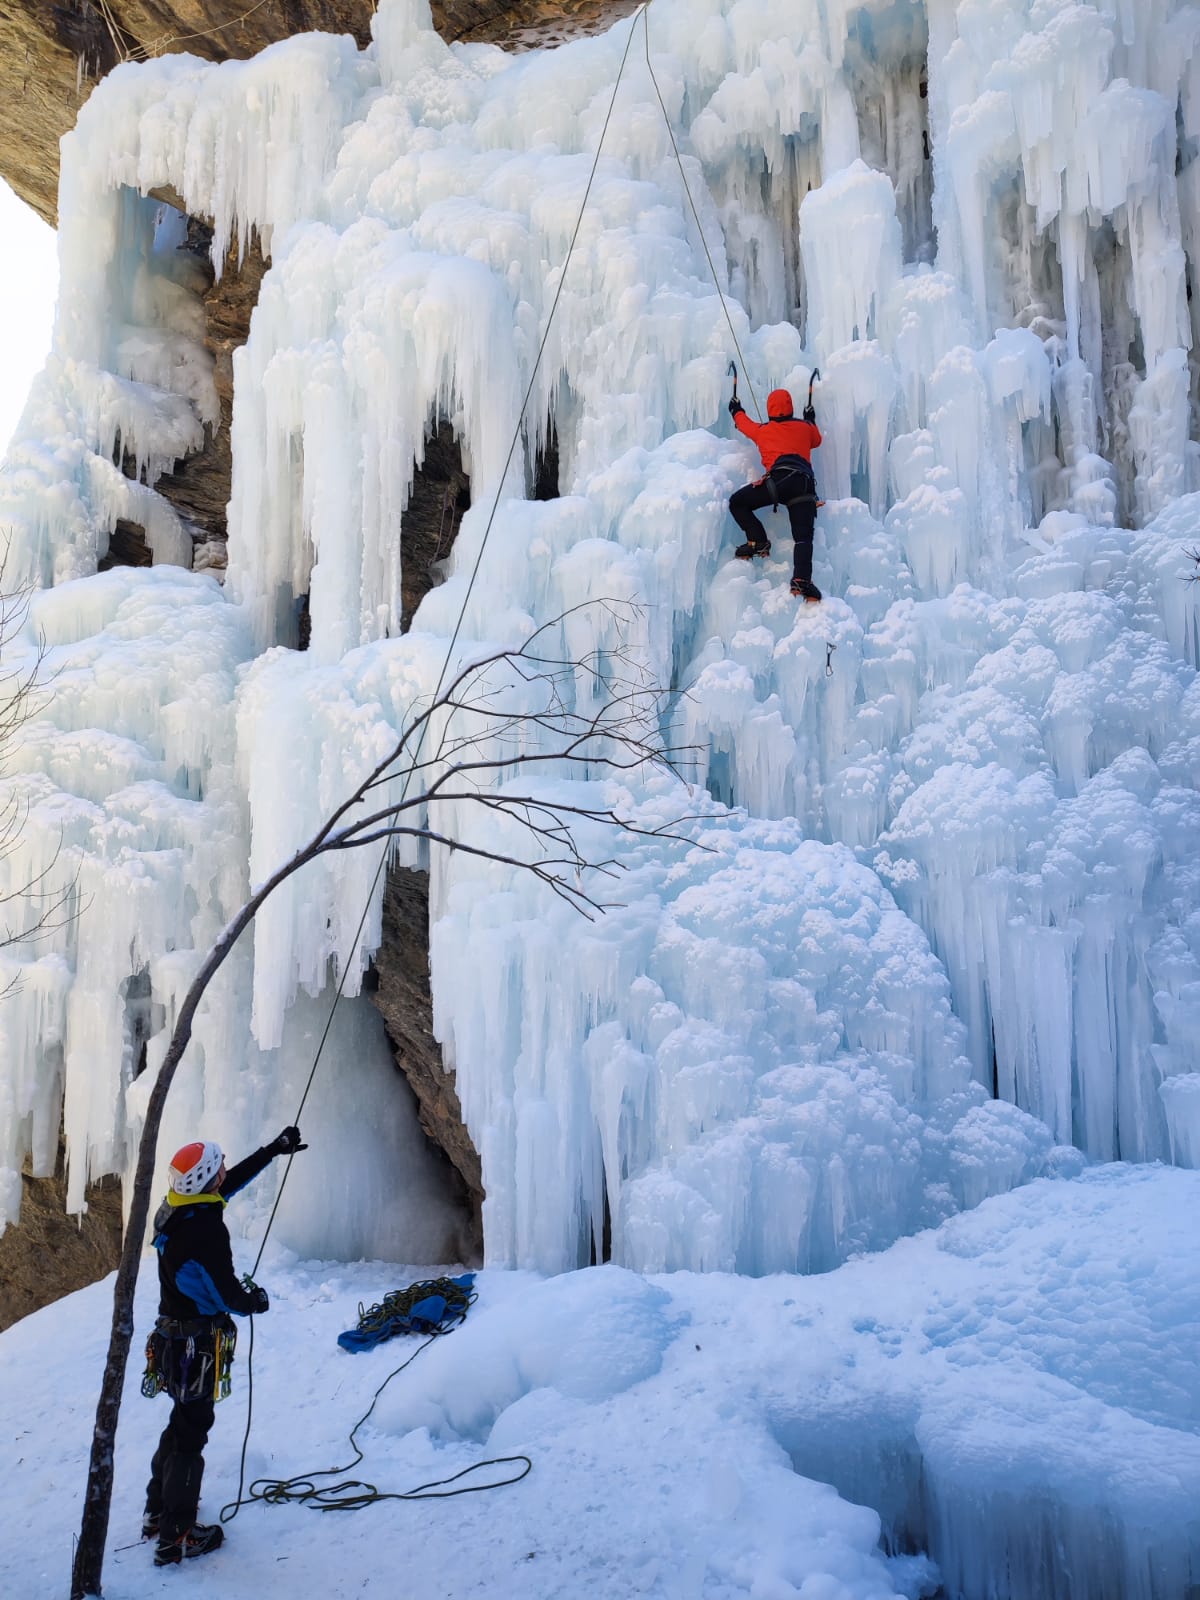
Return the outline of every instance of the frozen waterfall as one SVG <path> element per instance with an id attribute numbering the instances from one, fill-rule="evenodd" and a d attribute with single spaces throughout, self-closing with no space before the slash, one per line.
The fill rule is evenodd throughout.
<path id="1" fill-rule="evenodd" d="M 1200 587 L 1186 583 L 1200 523 L 1195 284 L 1200 236 L 1200 11 L 1174 0 L 653 0 L 648 44 L 705 237 L 694 220 L 639 42 L 634 44 L 566 280 L 559 280 L 632 23 L 545 53 L 442 43 L 423 0 L 383 0 L 370 49 L 314 33 L 220 66 L 177 55 L 116 69 L 96 90 L 63 146 L 60 302 L 54 348 L 0 477 L 7 582 L 34 591 L 5 672 L 43 661 L 44 691 L 4 762 L 0 795 L 24 820 L 0 879 L 14 931 L 37 922 L 37 887 L 62 882 L 75 916 L 1 950 L 0 1225 L 15 1216 L 25 1156 L 44 1171 L 65 1125 L 75 1206 L 90 1175 L 127 1168 L 145 1100 L 135 1038 L 153 1067 L 199 957 L 248 892 L 309 835 L 435 685 L 461 613 L 458 656 L 514 645 L 561 613 L 563 651 L 601 664 L 620 647 L 678 692 L 689 770 L 603 792 L 651 829 L 686 815 L 685 840 L 624 840 L 621 907 L 588 924 L 518 871 L 438 848 L 403 859 L 430 868 L 434 1021 L 483 1165 L 487 1258 L 557 1271 L 601 1251 L 636 1269 L 822 1270 L 1038 1176 L 1075 1173 L 1087 1157 L 1200 1163 Z M 202 1010 L 164 1138 L 204 1120 L 218 1138 L 289 1113 L 317 1001 L 347 971 L 347 1019 L 327 1061 L 329 1207 L 290 1219 L 297 1249 L 386 1253 L 407 1222 L 363 1222 L 399 1162 L 431 1186 L 413 1131 L 388 1125 L 379 1033 L 358 989 L 380 932 L 380 890 L 357 937 L 376 862 L 349 855 L 295 880 L 271 905 Z M 796 609 L 780 558 L 754 571 L 732 561 L 726 498 L 758 465 L 723 415 L 730 341 L 723 296 L 757 397 L 821 371 L 816 576 L 827 602 Z M 164 190 L 213 224 L 213 264 L 256 234 L 272 262 L 235 369 L 228 579 L 191 572 L 191 534 L 154 486 L 218 414 L 193 263 Z M 444 575 L 401 637 L 400 527 L 432 424 L 453 427 L 474 496 Z M 96 573 L 119 518 L 145 527 L 153 569 Z M 526 499 L 534 458 L 554 431 L 560 496 Z M 623 640 L 589 600 L 640 607 Z M 300 595 L 312 619 L 307 653 L 284 644 Z M 533 385 L 515 464 L 506 453 Z"/>

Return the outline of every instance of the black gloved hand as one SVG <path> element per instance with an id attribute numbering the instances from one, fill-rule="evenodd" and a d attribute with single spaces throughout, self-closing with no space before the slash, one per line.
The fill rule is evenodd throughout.
<path id="1" fill-rule="evenodd" d="M 262 1314 L 269 1310 L 269 1297 L 266 1290 L 259 1285 L 255 1284 L 248 1287 L 250 1299 L 250 1314 Z"/>
<path id="2" fill-rule="evenodd" d="M 292 1125 L 285 1128 L 269 1147 L 274 1155 L 289 1155 L 308 1148 L 306 1143 L 301 1142 L 300 1129 L 296 1126 Z"/>
<path id="3" fill-rule="evenodd" d="M 728 403 L 729 414 L 734 417 L 743 412 L 744 408 L 738 398 L 735 395 Z"/>
<path id="4" fill-rule="evenodd" d="M 811 424 L 816 424 L 816 416 L 815 407 L 810 404 L 805 407 L 803 414 L 803 420 Z"/>

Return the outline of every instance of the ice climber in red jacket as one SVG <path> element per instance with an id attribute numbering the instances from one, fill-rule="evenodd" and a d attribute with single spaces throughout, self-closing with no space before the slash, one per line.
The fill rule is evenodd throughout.
<path id="1" fill-rule="evenodd" d="M 769 506 L 787 506 L 794 544 L 792 594 L 816 603 L 823 597 L 812 581 L 813 535 L 818 501 L 810 453 L 822 440 L 811 401 L 804 411 L 802 420 L 795 419 L 792 395 L 787 389 L 776 389 L 768 395 L 766 424 L 750 420 L 736 396 L 728 404 L 735 428 L 754 442 L 761 454 L 766 474 L 761 479 L 734 492 L 729 501 L 731 513 L 748 540 L 734 552 L 741 560 L 770 554 L 771 545 L 755 512 Z"/>

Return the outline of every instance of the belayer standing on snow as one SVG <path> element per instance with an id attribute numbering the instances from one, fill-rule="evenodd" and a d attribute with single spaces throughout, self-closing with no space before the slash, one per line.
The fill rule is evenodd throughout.
<path id="1" fill-rule="evenodd" d="M 734 552 L 739 559 L 768 556 L 772 547 L 755 512 L 768 506 L 787 507 L 794 544 L 792 594 L 816 603 L 823 597 L 812 581 L 813 538 L 817 505 L 816 485 L 809 453 L 823 442 L 810 395 L 802 420 L 795 419 L 792 394 L 786 389 L 774 389 L 767 398 L 768 421 L 764 424 L 750 420 L 737 397 L 736 389 L 728 407 L 736 429 L 755 443 L 763 459 L 765 477 L 734 492 L 729 500 L 731 514 L 748 540 Z"/>
<path id="2" fill-rule="evenodd" d="M 266 1312 L 270 1305 L 265 1289 L 235 1276 L 230 1239 L 223 1215 L 225 1203 L 263 1171 L 273 1158 L 305 1149 L 298 1127 L 289 1126 L 272 1142 L 227 1171 L 222 1149 L 213 1142 L 193 1142 L 180 1149 L 169 1164 L 169 1191 L 154 1220 L 154 1244 L 158 1254 L 160 1293 L 159 1315 L 147 1349 L 148 1369 L 142 1392 L 152 1396 L 164 1388 L 175 1404 L 152 1461 L 143 1521 L 143 1538 L 158 1537 L 154 1565 L 164 1566 L 207 1553 L 223 1543 L 222 1527 L 196 1523 L 204 1463 L 203 1450 L 213 1423 L 215 1401 L 226 1394 L 236 1332 L 229 1314 L 248 1315 Z"/>

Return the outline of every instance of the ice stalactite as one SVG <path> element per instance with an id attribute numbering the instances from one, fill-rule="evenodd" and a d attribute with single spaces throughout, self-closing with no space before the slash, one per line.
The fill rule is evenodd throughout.
<path id="1" fill-rule="evenodd" d="M 1003 7 L 960 6 L 955 40 L 944 27 L 936 64 L 945 154 L 939 215 L 948 228 L 949 261 L 960 250 L 979 332 L 1021 307 L 1005 304 L 989 277 L 989 236 L 1000 213 L 999 198 L 1014 180 L 1020 182 L 1019 253 L 1029 278 L 1016 292 L 1031 306 L 1048 302 L 1052 318 L 1060 313 L 1054 295 L 1060 284 L 1065 345 L 1060 410 L 1067 432 L 1063 463 L 1072 475 L 1071 496 L 1097 480 L 1095 424 L 1125 419 L 1127 398 L 1114 415 L 1106 395 L 1131 388 L 1138 417 L 1129 447 L 1119 435 L 1108 444 L 1123 496 L 1141 521 L 1150 520 L 1171 497 L 1196 486 L 1196 462 L 1175 374 L 1186 371 L 1192 336 L 1187 306 L 1177 164 L 1177 107 L 1191 49 L 1178 53 L 1185 36 L 1173 6 L 1154 6 L 1136 27 L 1081 4 L 1039 14 L 1016 1 Z M 1053 234 L 1061 276 L 1048 281 L 1028 236 Z M 1124 294 L 1098 282 L 1098 266 L 1126 283 Z M 1122 71 L 1137 71 L 1144 81 L 1131 81 Z M 1167 420 L 1184 416 L 1181 432 Z"/>

